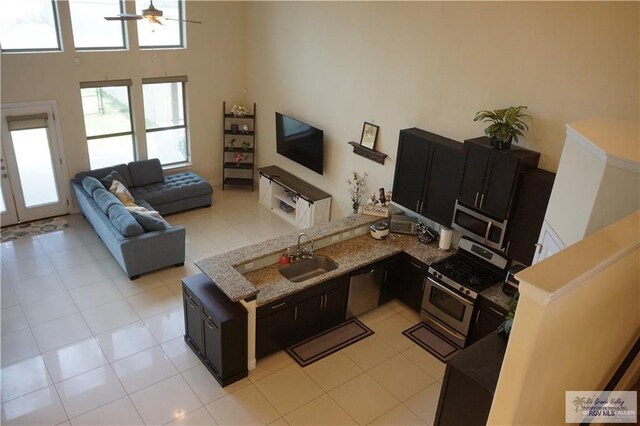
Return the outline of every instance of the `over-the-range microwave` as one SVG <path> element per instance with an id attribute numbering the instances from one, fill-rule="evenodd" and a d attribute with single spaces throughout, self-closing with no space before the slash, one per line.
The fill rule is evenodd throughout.
<path id="1" fill-rule="evenodd" d="M 507 226 L 507 220 L 500 221 L 492 218 L 462 204 L 456 200 L 452 225 L 453 228 L 459 231 L 464 235 L 487 246 L 495 249 L 502 250 Z"/>

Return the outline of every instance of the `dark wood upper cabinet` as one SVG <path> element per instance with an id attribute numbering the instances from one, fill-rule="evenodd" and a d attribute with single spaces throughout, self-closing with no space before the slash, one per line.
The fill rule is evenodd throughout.
<path id="1" fill-rule="evenodd" d="M 440 224 L 447 226 L 451 224 L 456 197 L 459 189 L 464 157 L 462 144 L 453 140 L 415 128 L 400 130 L 393 189 L 393 201 Z"/>
<path id="2" fill-rule="evenodd" d="M 524 170 L 536 168 L 540 157 L 539 153 L 522 148 L 514 147 L 506 152 L 491 147 L 489 138 L 481 137 L 464 141 L 465 155 L 464 169 L 458 197 L 460 201 L 498 219 L 503 220 L 509 217 L 520 175 Z"/>
<path id="3" fill-rule="evenodd" d="M 539 169 L 533 169 L 523 173 L 507 230 L 504 246 L 506 254 L 511 258 L 526 265 L 531 265 L 535 254 L 536 246 L 545 216 L 555 177 L 554 173 Z"/>
<path id="4" fill-rule="evenodd" d="M 423 193 L 424 180 L 429 161 L 430 144 L 417 129 L 400 130 L 400 136 L 397 155 L 392 197 L 393 201 L 413 211 L 418 212 L 420 203 Z"/>

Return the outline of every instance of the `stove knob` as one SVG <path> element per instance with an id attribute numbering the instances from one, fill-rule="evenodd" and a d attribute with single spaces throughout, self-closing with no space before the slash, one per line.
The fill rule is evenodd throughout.
<path id="1" fill-rule="evenodd" d="M 464 287 L 460 287 L 459 290 L 462 292 L 464 292 Z"/>
<path id="2" fill-rule="evenodd" d="M 465 293 L 468 295 L 470 294 L 470 291 L 468 290 L 467 289 Z"/>

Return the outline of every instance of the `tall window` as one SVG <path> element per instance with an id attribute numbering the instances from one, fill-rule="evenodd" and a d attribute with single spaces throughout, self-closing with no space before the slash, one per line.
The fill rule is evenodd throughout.
<path id="1" fill-rule="evenodd" d="M 61 46 L 58 21 L 58 15 L 55 1 L 49 0 L 0 0 L 0 42 L 3 52 L 55 51 L 61 50 Z"/>
<path id="2" fill-rule="evenodd" d="M 184 91 L 187 80 L 186 76 L 179 77 L 147 78 L 142 80 L 143 90 L 147 147 L 148 158 L 159 158 L 163 165 L 182 163 L 189 160 L 189 155 L 186 120 Z"/>
<path id="3" fill-rule="evenodd" d="M 124 3 L 120 0 L 92 0 L 88 2 L 85 0 L 69 0 L 69 5 L 72 24 L 74 42 L 76 50 L 125 49 L 125 41 L 124 21 L 105 21 L 104 16 L 113 16 L 124 12 Z"/>
<path id="4" fill-rule="evenodd" d="M 131 80 L 84 82 L 80 84 L 83 110 L 90 164 L 92 169 L 123 163 L 127 163 L 135 159 L 134 146 L 134 137 L 130 104 L 130 92 Z"/>
<path id="5" fill-rule="evenodd" d="M 183 36 L 183 23 L 179 21 L 169 20 L 162 20 L 162 25 L 150 22 L 144 19 L 137 22 L 138 34 L 138 43 L 140 48 L 155 48 L 164 47 L 173 48 L 184 47 Z M 154 7 L 162 11 L 165 18 L 183 19 L 183 0 L 154 0 Z M 149 7 L 149 0 L 135 0 L 136 13 L 140 13 Z"/>

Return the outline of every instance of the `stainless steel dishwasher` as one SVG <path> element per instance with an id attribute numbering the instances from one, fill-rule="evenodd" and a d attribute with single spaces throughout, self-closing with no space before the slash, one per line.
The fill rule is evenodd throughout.
<path id="1" fill-rule="evenodd" d="M 346 318 L 357 316 L 370 310 L 378 306 L 380 297 L 380 293 L 384 278 L 384 264 L 380 264 L 376 266 L 370 266 L 351 272 Z"/>

